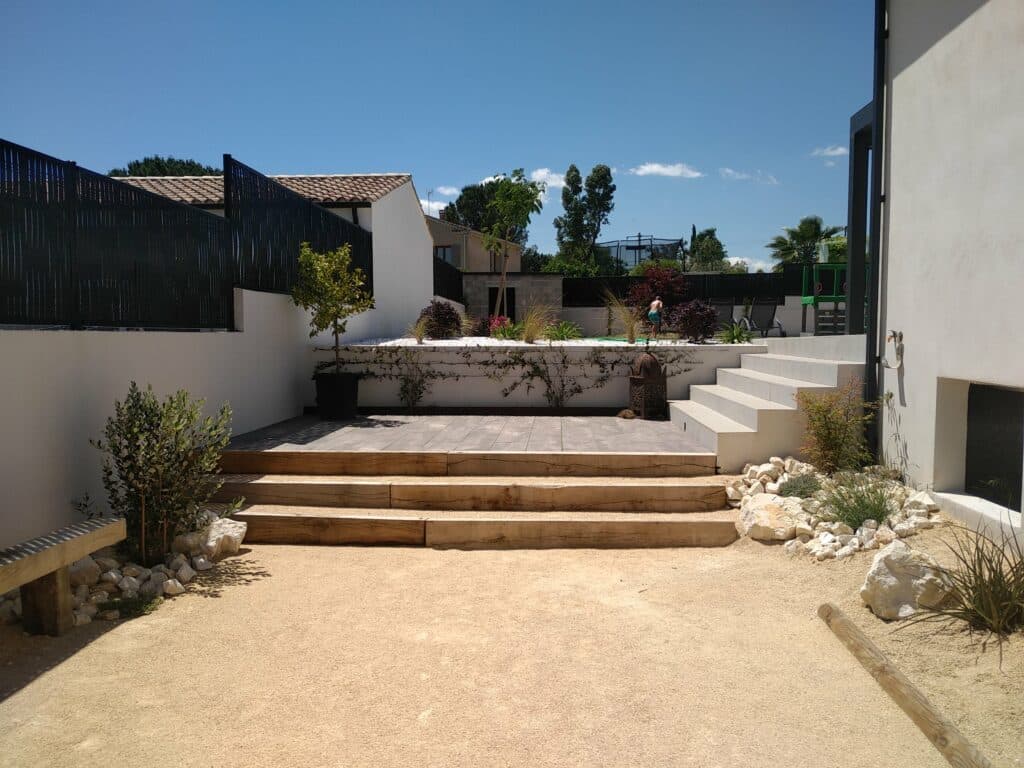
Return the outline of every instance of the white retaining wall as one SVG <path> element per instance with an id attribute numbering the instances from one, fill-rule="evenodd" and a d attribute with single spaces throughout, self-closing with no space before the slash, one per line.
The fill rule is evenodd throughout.
<path id="1" fill-rule="evenodd" d="M 101 455 L 88 441 L 99 436 L 116 400 L 124 399 L 130 381 L 151 385 L 160 397 L 181 388 L 206 400 L 206 412 L 213 415 L 223 402 L 229 402 L 233 410 L 232 428 L 238 434 L 301 414 L 310 375 L 308 327 L 304 313 L 293 306 L 288 296 L 235 289 L 237 332 L 81 331 L 53 330 L 0 330 L 0 357 L 3 361 L 3 396 L 0 400 L 0 423 L 4 424 L 0 452 L 0 548 L 49 532 L 78 519 L 70 501 L 87 493 L 103 507 L 107 501 L 100 473 Z"/>
<path id="2" fill-rule="evenodd" d="M 600 407 L 623 408 L 628 406 L 628 365 L 644 350 L 641 345 L 548 344 L 471 347 L 456 345 L 427 345 L 379 346 L 352 345 L 345 348 L 344 357 L 349 361 L 344 370 L 372 374 L 360 381 L 359 404 L 364 407 L 399 408 L 403 406 L 399 392 L 401 375 L 406 375 L 411 361 L 424 369 L 443 372 L 445 377 L 429 381 L 429 388 L 418 406 L 457 407 L 543 407 L 548 405 L 543 382 L 535 381 L 531 389 L 522 385 L 506 397 L 501 392 L 521 377 L 522 366 L 501 372 L 485 366 L 487 362 L 521 355 L 528 359 L 544 358 L 550 371 L 557 373 L 559 369 L 584 370 L 584 375 L 574 374 L 585 390 L 565 402 L 566 407 Z M 714 383 L 718 367 L 740 367 L 740 354 L 767 351 L 764 345 L 722 345 L 662 344 L 650 348 L 669 368 L 668 395 L 671 400 L 688 398 L 690 384 Z M 606 383 L 600 387 L 593 386 L 602 376 L 601 365 L 615 366 Z M 593 353 L 599 355 L 601 362 L 587 361 Z M 487 375 L 488 369 L 499 375 L 497 381 Z M 329 359 L 329 353 L 318 353 L 320 359 Z M 568 366 L 562 363 L 564 353 Z"/>

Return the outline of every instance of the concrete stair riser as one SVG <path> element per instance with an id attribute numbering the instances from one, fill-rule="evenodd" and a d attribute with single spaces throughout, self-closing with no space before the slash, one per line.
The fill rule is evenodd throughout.
<path id="1" fill-rule="evenodd" d="M 718 385 L 693 385 L 690 391 L 691 400 L 721 413 L 731 420 L 755 430 L 771 428 L 780 421 L 779 416 L 784 420 L 793 410 L 782 405 Z"/>
<path id="2" fill-rule="evenodd" d="M 797 407 L 796 395 L 801 391 L 820 392 L 831 390 L 829 386 L 779 377 L 747 369 L 718 369 L 717 374 L 717 383 L 725 387 L 789 407 Z"/>
<path id="3" fill-rule="evenodd" d="M 741 358 L 741 368 L 758 371 L 776 376 L 833 387 L 841 386 L 863 369 L 860 364 L 849 362 L 796 357 L 772 354 L 743 354 Z"/>

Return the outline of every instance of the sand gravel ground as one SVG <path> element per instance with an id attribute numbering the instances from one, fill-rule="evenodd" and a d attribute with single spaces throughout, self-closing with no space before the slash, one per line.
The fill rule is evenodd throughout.
<path id="1" fill-rule="evenodd" d="M 942 766 L 946 763 L 814 614 L 820 601 L 832 598 L 869 630 L 918 682 L 998 764 L 1013 765 L 1024 752 L 1020 727 L 1024 670 L 1021 642 L 1010 645 L 1000 673 L 995 653 L 966 650 L 963 635 L 940 639 L 918 630 L 897 635 L 859 609 L 855 591 L 869 562 L 864 557 L 821 565 L 788 561 L 780 550 L 744 541 L 723 550 L 579 550 L 472 552 L 411 549 L 260 546 L 222 563 L 219 576 L 147 616 L 118 624 L 94 623 L 60 639 L 26 637 L 11 628 L 0 628 L 0 766 L 156 765 L 217 766 L 822 766 Z M 933 675 L 918 651 L 934 645 L 939 672 Z"/>

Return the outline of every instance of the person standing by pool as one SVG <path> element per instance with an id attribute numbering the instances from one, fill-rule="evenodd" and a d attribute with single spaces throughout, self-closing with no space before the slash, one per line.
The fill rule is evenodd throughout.
<path id="1" fill-rule="evenodd" d="M 663 303 L 660 296 L 656 296 L 649 306 L 649 310 L 647 314 L 648 319 L 652 326 L 652 337 L 656 339 L 661 329 L 662 319 Z"/>

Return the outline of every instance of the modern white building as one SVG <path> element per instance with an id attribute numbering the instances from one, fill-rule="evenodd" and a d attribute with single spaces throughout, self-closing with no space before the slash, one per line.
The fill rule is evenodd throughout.
<path id="1" fill-rule="evenodd" d="M 1006 505 L 1020 512 L 1024 457 L 1024 350 L 1020 343 L 1020 304 L 1024 290 L 1024 261 L 1019 232 L 1024 202 L 1024 8 L 1022 0 L 877 0 L 874 101 L 854 116 L 851 125 L 850 253 L 875 253 L 864 288 L 853 282 L 857 271 L 851 262 L 851 308 L 867 305 L 867 390 L 890 401 L 880 415 L 879 444 L 889 458 L 905 461 L 909 476 L 919 484 L 956 495 L 946 498 L 970 520 L 985 512 L 1006 517 Z M 851 311 L 852 331 L 859 320 Z"/>

